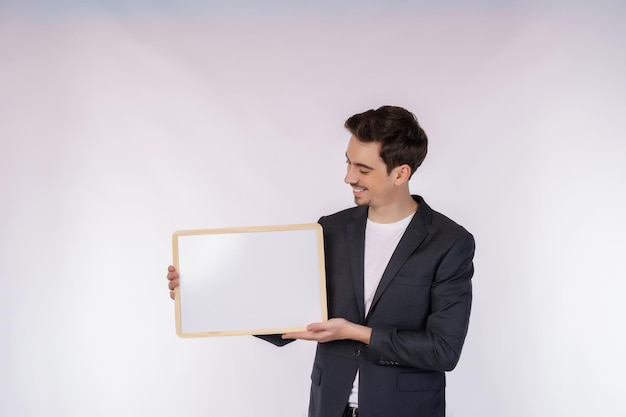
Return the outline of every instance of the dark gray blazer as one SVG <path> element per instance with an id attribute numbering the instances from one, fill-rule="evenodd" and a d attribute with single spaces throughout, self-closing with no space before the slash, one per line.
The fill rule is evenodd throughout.
<path id="1" fill-rule="evenodd" d="M 445 415 L 445 371 L 452 370 L 457 365 L 468 327 L 472 295 L 470 282 L 473 272 L 474 238 L 465 229 L 429 207 L 420 196 L 413 196 L 420 206 L 398 245 L 383 275 L 373 300 L 369 313 L 365 316 L 363 288 L 364 241 L 368 207 L 354 207 L 320 219 L 324 234 L 326 273 L 329 317 L 339 317 L 373 328 L 369 346 L 350 339 L 318 344 L 311 377 L 310 417 L 340 417 L 347 403 L 356 373 L 360 369 L 359 392 L 359 417 L 441 417 Z"/>

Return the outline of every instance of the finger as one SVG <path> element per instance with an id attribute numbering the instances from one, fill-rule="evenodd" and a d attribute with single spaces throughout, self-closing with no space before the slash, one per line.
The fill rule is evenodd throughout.
<path id="1" fill-rule="evenodd" d="M 302 331 L 304 332 L 290 332 L 282 335 L 283 340 L 284 339 L 294 339 L 309 340 L 313 340 L 313 334 L 310 332 Z"/>
<path id="2" fill-rule="evenodd" d="M 175 300 L 175 291 L 170 291 L 170 298 L 173 300 Z"/>
<path id="3" fill-rule="evenodd" d="M 177 279 L 172 279 L 168 284 L 168 288 L 173 291 L 179 284 L 179 280 Z"/>
<path id="4" fill-rule="evenodd" d="M 167 278 L 171 280 L 172 279 L 178 278 L 179 275 L 178 272 L 174 266 L 170 265 L 169 267 L 168 265 L 168 271 Z"/>
<path id="5" fill-rule="evenodd" d="M 325 330 L 327 326 L 323 323 L 312 323 L 306 326 L 308 332 L 317 332 Z"/>

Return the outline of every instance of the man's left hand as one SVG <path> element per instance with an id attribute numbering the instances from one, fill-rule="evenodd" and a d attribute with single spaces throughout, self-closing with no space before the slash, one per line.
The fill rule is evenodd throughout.
<path id="1" fill-rule="evenodd" d="M 337 340 L 343 340 L 348 339 L 360 341 L 368 345 L 371 334 L 371 328 L 353 323 L 341 318 L 332 318 L 325 322 L 321 323 L 314 323 L 307 326 L 306 331 L 296 332 L 291 332 L 283 335 L 283 339 L 296 339 L 316 341 L 322 343 Z"/>

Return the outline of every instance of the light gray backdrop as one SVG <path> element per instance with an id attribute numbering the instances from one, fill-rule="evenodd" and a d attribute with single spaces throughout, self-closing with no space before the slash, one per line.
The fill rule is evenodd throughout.
<path id="1" fill-rule="evenodd" d="M 347 134 L 341 125 L 349 115 L 385 104 L 403 105 L 416 113 L 432 141 L 427 159 L 412 181 L 412 190 L 474 233 L 477 242 L 474 309 L 469 334 L 460 364 L 448 377 L 448 415 L 452 417 L 494 417 L 626 415 L 623 394 L 626 342 L 624 334 L 625 169 L 624 115 L 626 111 L 626 9 L 617 2 L 426 2 L 418 6 L 402 1 L 287 2 L 95 1 L 87 2 L 0 2 L 0 333 L 0 415 L 5 416 L 306 416 L 313 344 L 301 341 L 280 349 L 251 337 L 180 339 L 174 333 L 174 307 L 166 287 L 166 268 L 171 262 L 171 233 L 180 229 L 303 223 L 352 205 L 350 188 L 343 183 Z"/>

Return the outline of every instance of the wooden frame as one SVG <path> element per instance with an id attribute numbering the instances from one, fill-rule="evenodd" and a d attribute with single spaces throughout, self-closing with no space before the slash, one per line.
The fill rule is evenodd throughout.
<path id="1" fill-rule="evenodd" d="M 327 312 L 323 236 L 320 224 L 301 224 L 297 225 L 268 226 L 177 231 L 172 236 L 174 264 L 180 275 L 180 284 L 176 289 L 175 305 L 176 331 L 179 337 L 194 337 L 254 334 L 280 334 L 288 332 L 305 330 L 307 323 L 327 321 Z"/>

